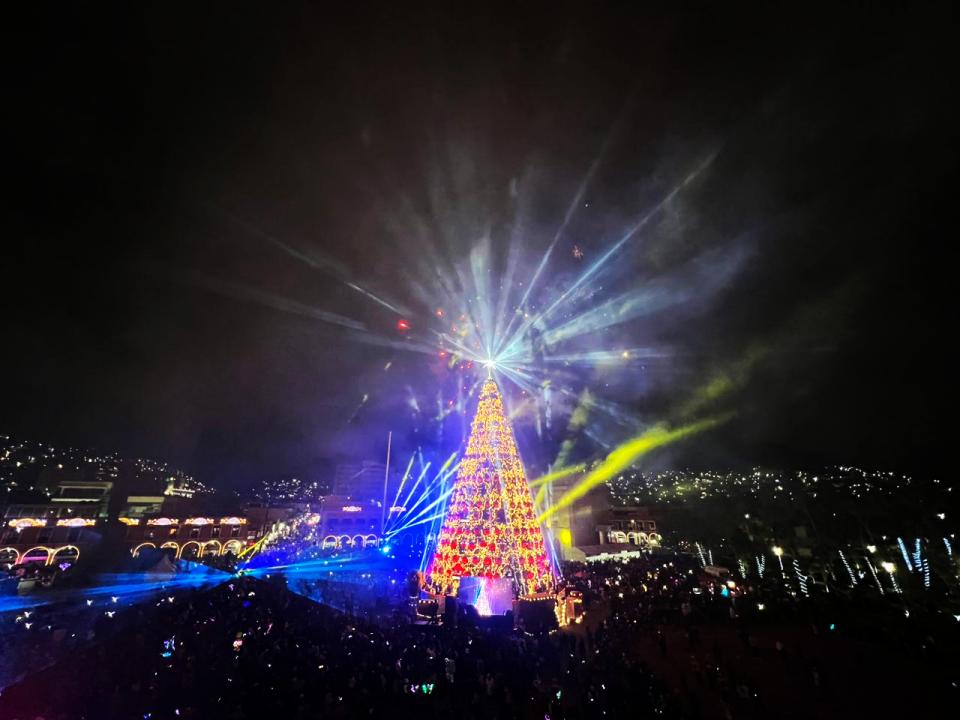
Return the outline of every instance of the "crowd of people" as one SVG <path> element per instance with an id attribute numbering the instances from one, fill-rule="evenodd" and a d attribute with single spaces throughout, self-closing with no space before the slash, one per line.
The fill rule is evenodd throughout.
<path id="1" fill-rule="evenodd" d="M 132 608 L 107 627 L 104 621 L 96 631 L 104 640 L 74 650 L 56 664 L 7 689 L 0 698 L 4 718 L 209 717 L 241 718 L 280 714 L 285 717 L 360 717 L 571 718 L 621 714 L 645 708 L 650 715 L 664 712 L 664 690 L 641 664 L 622 660 L 621 638 L 602 629 L 590 638 L 563 634 L 534 636 L 507 632 L 464 621 L 437 626 L 413 624 L 398 613 L 394 622 L 373 624 L 291 592 L 281 576 L 268 579 L 239 577 L 216 588 Z"/>
<path id="2" fill-rule="evenodd" d="M 883 637 L 862 637 L 855 632 L 854 611 L 839 604 L 816 604 L 760 587 L 745 587 L 728 578 L 707 576 L 693 557 L 663 554 L 616 562 L 566 566 L 566 581 L 583 592 L 586 611 L 582 622 L 550 633 L 531 633 L 483 622 L 464 609 L 456 620 L 438 624 L 416 622 L 403 589 L 373 572 L 313 579 L 280 573 L 234 576 L 216 586 L 156 596 L 98 616 L 80 632 L 66 632 L 54 661 L 0 692 L 0 717 L 23 720 L 75 718 L 420 717 L 569 719 L 615 717 L 720 718 L 835 717 L 863 710 L 884 717 L 899 704 L 889 696 L 893 687 L 914 711 L 936 696 L 917 697 L 916 689 L 927 668 L 945 663 L 942 653 L 905 657 Z M 18 662 L 7 652 L 0 662 Z"/>

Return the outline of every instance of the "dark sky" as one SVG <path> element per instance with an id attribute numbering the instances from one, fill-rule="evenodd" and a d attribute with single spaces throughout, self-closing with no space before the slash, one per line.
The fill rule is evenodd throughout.
<path id="1" fill-rule="evenodd" d="M 579 2 L 456 9 L 454 4 L 332 11 L 327 3 L 140 4 L 107 14 L 82 3 L 13 18 L 5 87 L 5 173 L 12 184 L 4 194 L 0 429 L 18 436 L 159 456 L 225 486 L 308 466 L 319 457 L 378 453 L 386 427 L 404 436 L 403 388 L 430 385 L 424 359 L 364 342 L 316 311 L 348 317 L 389 338 L 398 317 L 343 284 L 348 277 L 402 304 L 416 325 L 433 310 L 411 281 L 425 267 L 424 241 L 455 263 L 485 230 L 535 264 L 605 138 L 611 141 L 565 239 L 552 282 L 561 285 L 574 242 L 596 258 L 631 218 L 654 204 L 708 153 L 717 153 L 704 177 L 672 203 L 616 267 L 620 288 L 668 273 L 702 252 L 733 242 L 749 248 L 749 258 L 721 293 L 623 333 L 678 350 L 672 371 L 649 372 L 629 403 L 645 419 L 691 391 L 716 367 L 733 367 L 752 347 L 766 350 L 730 400 L 738 415 L 724 427 L 661 456 L 659 463 L 728 465 L 851 463 L 923 473 L 947 469 L 947 396 L 952 387 L 955 269 L 944 258 L 954 227 L 948 185 L 955 165 L 948 22 L 909 4 L 883 15 L 866 2 L 844 10 L 758 13 L 729 3 L 661 4 L 647 9 Z M 436 194 L 455 197 L 455 220 L 436 216 Z M 315 259 L 313 266 L 284 252 L 274 239 Z M 529 233 L 518 231 L 516 204 L 525 204 Z M 348 424 L 364 393 L 370 400 Z"/>

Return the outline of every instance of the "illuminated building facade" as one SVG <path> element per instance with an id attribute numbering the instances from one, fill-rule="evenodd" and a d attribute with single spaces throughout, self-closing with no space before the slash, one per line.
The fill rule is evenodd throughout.
<path id="1" fill-rule="evenodd" d="M 0 522 L 0 567 L 8 567 L 21 563 L 35 563 L 46 565 L 65 563 L 74 564 L 85 550 L 100 541 L 102 531 L 96 526 L 105 522 L 96 518 L 68 512 L 66 507 L 13 505 L 9 507 Z"/>
<path id="2" fill-rule="evenodd" d="M 647 549 L 659 545 L 661 537 L 657 531 L 657 523 L 646 507 L 634 505 L 617 505 L 611 502 L 611 495 L 608 487 L 603 483 L 593 489 L 577 503 L 563 508 L 551 515 L 546 523 L 557 543 L 558 553 L 561 559 L 571 561 L 584 561 L 592 556 L 627 550 Z M 551 485 L 555 496 L 562 496 L 582 480 L 583 472 L 554 481 Z"/>
<path id="3" fill-rule="evenodd" d="M 133 556 L 137 557 L 145 550 L 159 549 L 169 554 L 173 558 L 191 560 L 202 557 L 212 557 L 229 554 L 238 555 L 242 550 L 262 536 L 264 528 L 249 522 L 247 517 L 241 516 L 208 517 L 204 516 L 186 517 L 153 516 L 137 517 L 121 517 L 117 519 L 125 526 L 124 541 Z"/>
<path id="4" fill-rule="evenodd" d="M 364 502 L 345 495 L 333 495 L 323 498 L 319 515 L 320 530 L 318 536 L 324 549 L 359 548 L 376 546 L 381 532 L 381 502 L 368 501 Z"/>

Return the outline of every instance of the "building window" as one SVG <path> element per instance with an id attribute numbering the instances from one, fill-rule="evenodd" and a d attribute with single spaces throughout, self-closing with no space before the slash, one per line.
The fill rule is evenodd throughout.
<path id="1" fill-rule="evenodd" d="M 239 537 L 241 529 L 240 526 L 232 526 L 230 532 L 230 537 Z"/>
<path id="2" fill-rule="evenodd" d="M 171 527 L 168 531 L 168 536 L 173 537 L 177 536 L 178 530 L 176 527 Z"/>
<path id="3" fill-rule="evenodd" d="M 50 541 L 52 536 L 52 530 L 45 528 L 40 530 L 37 542 L 41 543 L 45 543 Z"/>
<path id="4" fill-rule="evenodd" d="M 212 532 L 211 537 L 214 538 L 219 538 L 221 533 L 221 528 L 220 526 L 216 526 L 212 528 Z"/>
<path id="5" fill-rule="evenodd" d="M 190 538 L 195 539 L 200 537 L 200 528 L 192 528 L 190 531 Z"/>

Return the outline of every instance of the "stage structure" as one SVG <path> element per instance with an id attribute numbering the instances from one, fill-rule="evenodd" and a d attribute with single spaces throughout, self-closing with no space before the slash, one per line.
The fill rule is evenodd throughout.
<path id="1" fill-rule="evenodd" d="M 438 595 L 459 595 L 461 601 L 475 605 L 482 614 L 502 614 L 504 593 L 508 600 L 552 593 L 555 582 L 542 531 L 535 515 L 532 496 L 510 424 L 505 415 L 499 388 L 493 379 L 488 379 L 482 388 L 465 455 L 462 459 L 427 578 L 427 586 Z"/>

